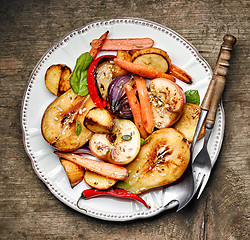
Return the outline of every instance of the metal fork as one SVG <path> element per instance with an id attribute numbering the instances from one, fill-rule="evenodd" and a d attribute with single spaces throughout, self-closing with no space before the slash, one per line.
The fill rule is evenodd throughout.
<path id="1" fill-rule="evenodd" d="M 228 60 L 230 59 L 232 47 L 236 43 L 236 38 L 231 35 L 225 35 L 223 39 L 224 41 L 221 47 L 213 74 L 213 78 L 211 80 L 205 96 L 202 103 L 202 109 L 197 127 L 193 141 L 190 147 L 191 153 L 191 159 L 193 159 L 193 151 L 201 128 L 206 118 L 207 118 L 206 129 L 206 134 L 205 132 L 203 151 L 199 155 L 200 160 L 195 160 L 195 164 L 191 168 L 190 164 L 187 169 L 181 178 L 177 181 L 172 184 L 165 187 L 163 191 L 164 198 L 163 199 L 165 208 L 170 209 L 178 205 L 177 212 L 184 208 L 191 200 L 195 194 L 199 187 L 202 181 L 202 186 L 198 198 L 203 190 L 208 180 L 210 173 L 212 167 L 210 158 L 207 151 L 207 145 L 213 126 L 219 99 L 224 88 L 225 83 L 225 79 L 219 79 L 222 77 L 227 75 L 228 67 L 229 65 Z M 212 108 L 210 107 L 210 103 L 214 107 Z M 195 172 L 194 174 L 193 168 L 195 168 Z M 196 177 L 198 172 L 198 178 Z"/>
<path id="2" fill-rule="evenodd" d="M 209 111 L 205 123 L 205 132 L 204 143 L 203 147 L 196 157 L 192 163 L 192 171 L 194 176 L 195 182 L 195 189 L 194 194 L 199 188 L 199 192 L 197 198 L 199 198 L 207 183 L 211 172 L 212 166 L 211 160 L 207 149 L 207 145 L 214 125 L 218 104 L 224 89 L 226 81 L 226 76 L 228 72 L 229 62 L 233 45 L 236 43 L 236 38 L 231 35 L 226 35 L 223 40 L 224 41 L 221 47 L 220 54 L 213 74 L 214 82 L 213 96 L 210 102 Z"/>

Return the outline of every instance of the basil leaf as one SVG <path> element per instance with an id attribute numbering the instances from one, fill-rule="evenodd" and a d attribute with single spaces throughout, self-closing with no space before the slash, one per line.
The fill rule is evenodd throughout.
<path id="1" fill-rule="evenodd" d="M 75 131 L 76 135 L 79 136 L 80 135 L 82 130 L 82 126 L 80 121 L 76 120 Z"/>
<path id="2" fill-rule="evenodd" d="M 130 186 L 130 184 L 125 181 L 121 180 L 122 181 L 118 181 L 116 184 L 116 187 L 119 188 L 124 189 L 128 189 Z"/>
<path id="3" fill-rule="evenodd" d="M 92 61 L 93 61 L 93 57 L 87 52 L 81 54 L 78 58 L 72 74 L 70 78 L 70 83 L 71 87 L 75 93 L 81 96 L 85 96 L 88 94 L 87 79 L 87 74 L 88 68 Z"/>
<path id="4" fill-rule="evenodd" d="M 188 103 L 192 103 L 198 105 L 200 104 L 200 96 L 198 90 L 189 90 L 185 92 L 186 98 L 186 102 Z"/>
<path id="5" fill-rule="evenodd" d="M 140 140 L 141 143 L 141 147 L 142 146 L 148 141 L 148 136 L 146 139 L 140 138 L 141 142 Z"/>

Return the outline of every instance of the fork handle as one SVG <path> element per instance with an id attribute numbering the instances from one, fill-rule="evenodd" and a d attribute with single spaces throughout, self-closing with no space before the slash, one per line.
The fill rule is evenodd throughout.
<path id="1" fill-rule="evenodd" d="M 225 85 L 225 81 L 226 81 L 225 77 L 228 73 L 229 61 L 231 57 L 231 52 L 233 47 L 236 42 L 236 38 L 234 36 L 230 35 L 225 35 L 223 39 L 223 40 L 214 70 L 212 78 L 210 82 L 201 106 L 201 108 L 210 112 L 211 108 L 210 107 L 212 103 L 213 105 L 213 112 L 215 107 L 215 112 L 216 114 L 216 110 L 218 103 L 218 102 L 223 91 Z M 214 117 L 211 112 L 210 117 L 212 121 Z M 219 76 L 224 77 L 224 78 L 216 78 Z M 217 81 L 220 81 L 220 84 L 216 84 Z M 210 102 L 212 101 L 213 103 Z"/>
<path id="2" fill-rule="evenodd" d="M 231 60 L 231 54 L 233 47 L 237 41 L 235 37 L 231 35 L 225 35 L 223 39 L 224 41 L 221 47 L 220 52 L 214 71 L 213 75 L 215 80 L 214 81 L 214 87 L 212 97 L 210 104 L 209 111 L 206 120 L 206 124 L 209 125 L 209 124 L 213 125 L 215 120 L 218 104 L 221 98 L 222 93 L 223 93 L 226 81 L 226 77 L 228 73 L 229 63 L 230 58 Z"/>

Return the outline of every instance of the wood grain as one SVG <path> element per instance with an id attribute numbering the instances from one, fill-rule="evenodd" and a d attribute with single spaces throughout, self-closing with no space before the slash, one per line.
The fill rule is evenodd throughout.
<path id="1" fill-rule="evenodd" d="M 230 240 L 243 239 L 249 239 L 249 180 L 250 176 L 249 171 L 249 133 L 250 129 L 249 122 L 250 76 L 249 63 L 249 1 L 224 0 L 216 1 L 174 0 L 170 1 L 158 0 L 134 0 L 58 1 L 54 0 L 46 1 L 33 0 L 29 1 L 16 1 L 1 1 L 0 8 L 1 55 L 0 60 L 0 103 L 1 119 L 0 132 L 1 136 L 0 167 L 0 239 L 34 239 L 38 240 L 43 239 L 108 239 L 115 240 L 130 239 L 135 240 L 172 239 L 226 239 Z M 188 207 L 177 213 L 173 210 L 161 214 L 152 218 L 122 223 L 101 221 L 81 214 L 63 204 L 51 194 L 47 188 L 38 178 L 34 172 L 23 147 L 20 117 L 22 98 L 29 76 L 41 56 L 55 43 L 72 30 L 80 27 L 92 21 L 118 17 L 138 17 L 154 21 L 169 27 L 185 37 L 195 46 L 212 67 L 214 67 L 223 36 L 227 33 L 235 35 L 238 41 L 232 54 L 227 82 L 222 99 L 224 104 L 226 120 L 225 136 L 222 149 L 207 186 L 199 200 L 193 200 Z"/>

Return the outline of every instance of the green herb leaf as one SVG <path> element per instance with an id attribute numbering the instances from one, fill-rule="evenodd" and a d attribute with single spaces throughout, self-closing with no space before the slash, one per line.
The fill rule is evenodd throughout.
<path id="1" fill-rule="evenodd" d="M 186 98 L 186 102 L 188 103 L 192 103 L 198 105 L 200 104 L 200 96 L 198 90 L 189 90 L 185 92 Z"/>
<path id="2" fill-rule="evenodd" d="M 148 140 L 148 136 L 146 139 L 140 138 L 141 142 L 141 146 L 143 146 Z"/>
<path id="3" fill-rule="evenodd" d="M 75 93 L 81 96 L 85 96 L 89 93 L 87 85 L 87 74 L 88 68 L 92 61 L 93 61 L 93 58 L 87 51 L 79 56 L 76 62 L 76 64 L 72 74 L 70 78 L 70 84 L 74 92 Z"/>
<path id="4" fill-rule="evenodd" d="M 82 126 L 80 121 L 76 120 L 75 132 L 78 137 L 80 135 L 82 130 Z"/>
<path id="5" fill-rule="evenodd" d="M 130 186 L 130 184 L 122 180 L 120 182 L 119 180 L 116 184 L 116 187 L 119 188 L 124 189 L 128 189 Z"/>

